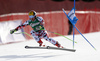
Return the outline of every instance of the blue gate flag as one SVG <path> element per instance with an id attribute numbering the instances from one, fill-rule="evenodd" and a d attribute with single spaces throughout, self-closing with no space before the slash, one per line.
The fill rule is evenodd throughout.
<path id="1" fill-rule="evenodd" d="M 71 8 L 73 9 L 68 13 L 68 18 L 71 22 L 72 23 L 75 25 L 76 24 L 78 19 L 75 14 L 75 8 Z"/>

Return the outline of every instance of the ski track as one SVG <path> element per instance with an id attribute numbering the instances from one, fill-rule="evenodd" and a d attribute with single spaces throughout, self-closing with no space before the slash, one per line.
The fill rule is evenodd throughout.
<path id="1" fill-rule="evenodd" d="M 23 48 L 27 45 L 32 46 L 38 46 L 37 42 L 33 39 L 32 39 L 28 41 L 17 43 L 10 44 L 4 45 L 0 45 L 0 61 L 100 61 L 100 32 L 93 32 L 95 33 L 91 33 L 83 34 L 91 43 L 97 50 L 94 50 L 88 43 L 80 34 L 76 35 L 75 36 L 75 40 L 77 43 L 77 44 L 75 43 L 74 49 L 76 49 L 76 52 L 72 52 L 59 50 L 55 50 L 41 49 L 27 49 Z M 73 49 L 73 42 L 70 41 L 60 36 L 56 37 L 53 37 L 53 39 L 57 40 L 61 45 L 67 48 L 69 48 Z M 43 39 L 44 44 L 51 46 L 53 46 L 53 45 Z M 69 35 L 66 36 L 72 39 L 74 37 L 71 35 L 67 36 Z"/>

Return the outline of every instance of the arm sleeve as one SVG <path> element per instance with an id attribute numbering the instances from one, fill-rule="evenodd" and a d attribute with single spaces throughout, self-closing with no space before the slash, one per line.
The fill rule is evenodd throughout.
<path id="1" fill-rule="evenodd" d="M 39 20 L 41 25 L 45 24 L 44 23 L 44 22 L 42 17 L 38 17 L 37 19 Z"/>
<path id="2" fill-rule="evenodd" d="M 17 31 L 20 29 L 21 29 L 26 26 L 30 24 L 27 23 L 29 22 L 28 21 L 24 22 L 21 26 L 20 24 L 17 28 L 14 29 Z"/>

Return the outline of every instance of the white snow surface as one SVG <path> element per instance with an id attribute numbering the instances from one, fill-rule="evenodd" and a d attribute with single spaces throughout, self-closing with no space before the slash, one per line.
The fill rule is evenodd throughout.
<path id="1" fill-rule="evenodd" d="M 75 35 L 75 41 L 78 43 L 75 43 L 74 48 L 75 50 L 76 48 L 76 52 L 64 51 L 60 50 L 56 50 L 40 49 L 27 49 L 23 48 L 27 45 L 32 46 L 38 46 L 38 43 L 33 39 L 32 39 L 28 41 L 28 40 L 24 42 L 9 44 L 4 45 L 0 45 L 0 61 L 100 61 L 100 32 L 93 32 L 95 33 L 91 33 L 83 34 L 90 42 L 96 49 L 96 50 L 93 48 L 91 46 L 80 34 Z M 66 48 L 74 49 L 73 48 L 73 42 L 63 37 L 59 36 L 57 37 L 53 37 L 53 39 L 57 40 L 60 44 Z M 53 45 L 47 41 L 46 41 L 43 39 L 42 39 L 45 45 L 53 46 L 55 45 Z M 66 35 L 66 37 L 70 37 L 68 38 L 73 39 L 73 36 L 71 35 Z"/>

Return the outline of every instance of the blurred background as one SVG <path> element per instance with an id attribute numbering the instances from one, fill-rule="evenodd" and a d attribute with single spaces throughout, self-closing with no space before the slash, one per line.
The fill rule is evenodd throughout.
<path id="1" fill-rule="evenodd" d="M 8 43 L 24 41 L 27 39 L 32 39 L 32 38 L 24 34 L 15 34 L 11 35 L 10 32 L 10 30 L 14 29 L 19 25 L 23 23 L 29 19 L 28 16 L 28 12 L 31 10 L 35 10 L 37 12 L 37 16 L 39 16 L 43 17 L 45 23 L 44 25 L 46 29 L 47 30 L 58 33 L 64 35 L 68 35 L 69 29 L 71 33 L 70 36 L 72 33 L 69 26 L 70 26 L 67 18 L 63 12 L 62 9 L 63 8 L 65 9 L 67 14 L 68 14 L 68 13 L 74 6 L 74 0 L 0 0 L 0 44 L 4 44 Z M 80 31 L 80 32 L 84 34 L 84 33 L 99 32 L 100 30 L 100 0 L 76 0 L 76 4 L 75 6 L 76 10 L 75 12 L 76 16 L 79 20 L 77 21 L 76 26 Z M 19 32 L 25 31 L 25 33 L 26 31 L 29 35 L 32 28 L 29 26 L 26 27 L 18 31 Z M 58 36 L 58 35 L 50 33 L 48 33 L 50 37 L 54 37 Z M 80 34 L 76 31 L 75 29 L 75 34 Z"/>

